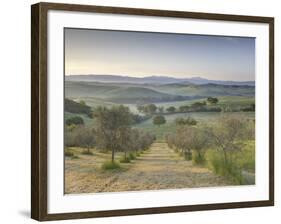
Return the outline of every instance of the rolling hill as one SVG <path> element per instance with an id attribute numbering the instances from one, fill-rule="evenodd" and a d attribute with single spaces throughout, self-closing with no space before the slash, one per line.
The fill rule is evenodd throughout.
<path id="1" fill-rule="evenodd" d="M 74 113 L 79 114 L 84 114 L 88 116 L 88 117 L 92 117 L 92 114 L 91 107 L 90 107 L 86 105 L 81 104 L 72 100 L 65 98 L 64 104 L 64 108 L 66 112 Z"/>
<path id="2" fill-rule="evenodd" d="M 158 85 L 167 84 L 177 83 L 192 84 L 200 85 L 203 84 L 207 84 L 212 83 L 210 84 L 231 85 L 239 85 L 237 86 L 246 85 L 254 86 L 256 82 L 252 81 L 233 81 L 215 80 L 211 80 L 199 77 L 183 78 L 177 78 L 165 76 L 156 76 L 138 77 L 134 77 L 115 75 L 96 75 L 90 74 L 92 75 L 73 75 L 65 76 L 65 80 L 67 81 L 84 82 L 93 82 L 114 83 L 147 84 L 160 84 Z"/>
<path id="3" fill-rule="evenodd" d="M 216 84 L 206 84 L 200 85 L 179 83 L 167 84 L 141 84 L 119 83 L 105 83 L 91 82 L 65 81 L 65 96 L 72 99 L 89 98 L 99 99 L 108 102 L 130 104 L 143 103 L 147 103 L 168 102 L 204 98 L 211 96 L 254 96 L 255 92 L 255 88 L 252 86 L 222 85 Z"/>
<path id="4" fill-rule="evenodd" d="M 204 97 L 205 96 L 254 96 L 255 94 L 255 87 L 253 86 L 241 85 L 242 86 L 232 85 L 208 84 L 195 85 L 193 84 L 185 84 L 182 83 L 178 84 L 169 84 L 156 87 L 159 91 L 163 91 L 171 94 L 175 94 L 185 96 L 191 96 L 189 97 L 195 96 L 199 97 L 200 96 Z"/>
<path id="5" fill-rule="evenodd" d="M 120 103 L 132 103 L 139 102 L 146 103 L 161 102 L 165 102 L 185 100 L 192 99 L 188 96 L 185 96 L 167 93 L 156 90 L 147 86 L 147 85 L 143 86 L 129 85 L 130 84 L 125 85 L 111 84 L 104 84 L 92 82 L 70 82 L 66 81 L 65 86 L 65 96 L 68 98 L 87 98 L 91 97 L 94 98 L 103 99 L 109 102 Z"/>

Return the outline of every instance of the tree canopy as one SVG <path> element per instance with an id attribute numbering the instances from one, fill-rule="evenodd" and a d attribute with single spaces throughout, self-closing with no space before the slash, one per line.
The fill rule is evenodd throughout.
<path id="1" fill-rule="evenodd" d="M 153 124 L 156 125 L 160 126 L 161 125 L 166 123 L 166 121 L 165 117 L 161 115 L 156 115 L 158 116 L 154 116 L 153 120 Z"/>
<path id="2" fill-rule="evenodd" d="M 213 104 L 217 104 L 219 100 L 217 99 L 219 98 L 209 97 L 208 96 L 207 101 L 208 103 Z"/>
<path id="3" fill-rule="evenodd" d="M 120 143 L 120 135 L 124 134 L 123 132 L 127 130 L 126 128 L 129 128 L 132 122 L 130 113 L 129 108 L 122 105 L 118 106 L 114 106 L 110 108 L 104 107 L 99 107 L 95 109 L 94 116 L 96 119 L 97 146 L 100 148 L 107 149 L 112 151 L 112 161 L 114 161 L 115 150 L 118 150 Z"/>
<path id="4" fill-rule="evenodd" d="M 82 104 L 66 98 L 64 101 L 65 111 L 72 113 L 82 114 L 86 114 L 88 117 L 92 118 L 92 112 L 91 107 L 87 106 L 87 105 L 82 103 Z"/>
<path id="5" fill-rule="evenodd" d="M 179 117 L 181 118 L 176 118 L 175 121 L 176 125 L 188 125 L 192 126 L 197 124 L 197 122 L 194 118 L 190 117 L 185 118 Z"/>
<path id="6" fill-rule="evenodd" d="M 173 106 L 171 106 L 166 109 L 169 113 L 174 113 L 176 110 L 177 109 Z"/>
<path id="7" fill-rule="evenodd" d="M 66 125 L 84 125 L 84 120 L 79 116 L 75 116 L 71 117 L 67 119 L 66 120 Z"/>

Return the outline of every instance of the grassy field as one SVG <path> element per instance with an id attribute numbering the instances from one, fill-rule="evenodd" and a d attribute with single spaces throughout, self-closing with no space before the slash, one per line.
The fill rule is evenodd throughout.
<path id="1" fill-rule="evenodd" d="M 195 119 L 200 123 L 201 122 L 211 121 L 223 115 L 230 115 L 230 116 L 234 114 L 243 116 L 251 119 L 255 119 L 255 112 L 229 112 L 225 113 L 217 112 L 193 112 L 189 113 L 180 113 L 168 114 L 164 115 L 167 123 L 158 127 L 153 124 L 152 118 L 145 121 L 139 124 L 134 127 L 148 131 L 156 135 L 158 140 L 162 141 L 165 135 L 165 134 L 176 131 L 175 119 L 181 117 L 185 118 L 189 116 Z M 226 106 L 234 107 L 247 106 L 254 103 L 255 101 L 254 97 L 244 96 L 222 96 L 217 98 L 220 100 L 217 106 Z M 103 100 L 90 97 L 83 98 L 83 97 L 76 101 L 83 100 L 87 103 L 86 104 L 92 107 L 103 106 L 109 106 L 118 105 L 118 104 L 107 102 Z M 190 105 L 195 102 L 201 101 L 205 100 L 193 99 L 195 100 L 178 101 L 172 102 L 158 103 L 154 104 L 158 107 L 168 108 L 169 106 L 173 106 L 177 108 L 184 105 Z M 81 114 L 77 114 L 82 117 L 84 121 L 87 126 L 95 126 L 95 119 L 90 119 L 85 115 Z M 129 107 L 132 113 L 139 114 L 136 104 L 124 104 Z M 65 111 L 65 119 L 77 115 Z"/>
<path id="2" fill-rule="evenodd" d="M 217 151 L 215 148 L 207 150 L 206 155 L 207 165 L 211 171 L 212 170 L 219 175 L 222 175 L 227 177 L 235 182 L 239 184 L 255 184 L 255 141 L 251 140 L 252 141 L 246 141 L 242 142 L 243 146 L 239 151 L 232 152 L 229 156 L 229 162 L 228 167 L 224 167 L 225 163 L 224 165 L 222 158 L 222 153 Z M 227 168 L 230 168 L 230 174 L 225 172 Z"/>
<path id="3" fill-rule="evenodd" d="M 240 116 L 244 116 L 247 118 L 254 119 L 255 117 L 255 113 L 253 112 L 229 112 L 225 113 L 215 112 L 196 112 L 194 113 L 178 113 L 169 115 L 165 115 L 166 122 L 167 123 L 160 126 L 157 126 L 153 124 L 152 118 L 134 126 L 136 127 L 155 134 L 157 138 L 158 141 L 163 141 L 164 138 L 166 134 L 175 132 L 176 128 L 175 119 L 178 118 L 182 117 L 186 118 L 190 116 L 198 121 L 198 126 L 201 123 L 211 122 L 221 116 L 229 115 L 230 116 L 235 115 Z"/>
<path id="4" fill-rule="evenodd" d="M 83 98 L 92 97 L 102 99 L 104 99 L 109 102 L 115 102 L 116 99 L 120 103 L 125 103 L 128 99 L 143 100 L 150 102 L 146 100 L 156 99 L 162 102 L 167 101 L 168 98 L 176 99 L 176 96 L 188 97 L 199 97 L 203 98 L 209 96 L 214 96 L 218 97 L 223 96 L 254 96 L 255 92 L 255 86 L 239 86 L 219 85 L 209 84 L 199 85 L 189 84 L 191 83 L 183 84 L 185 83 L 177 84 L 143 84 L 121 83 L 109 83 L 87 82 L 79 82 L 65 81 L 65 92 L 67 98 Z M 122 102 L 119 100 L 122 99 Z"/>

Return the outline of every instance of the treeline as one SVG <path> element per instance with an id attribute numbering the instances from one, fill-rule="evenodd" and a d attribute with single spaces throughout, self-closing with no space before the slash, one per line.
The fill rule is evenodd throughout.
<path id="1" fill-rule="evenodd" d="M 232 116 L 225 117 L 220 118 L 208 125 L 195 126 L 190 124 L 184 124 L 178 125 L 176 132 L 165 137 L 169 147 L 180 153 L 187 160 L 191 160 L 196 165 L 206 165 L 207 160 L 212 170 L 217 174 L 228 177 L 237 183 L 242 184 L 246 183 L 243 173 L 246 170 L 253 170 L 254 168 L 255 158 L 253 150 L 247 151 L 243 150 L 248 142 L 255 139 L 255 132 L 254 121 L 240 117 Z"/>
<path id="2" fill-rule="evenodd" d="M 213 106 L 207 105 L 206 101 L 202 101 L 204 102 L 195 102 L 189 105 L 187 105 L 179 106 L 178 108 L 174 106 L 170 106 L 166 108 L 165 108 L 162 106 L 158 107 L 154 104 L 140 105 L 137 106 L 137 108 L 139 112 L 147 115 L 158 114 L 169 114 L 178 113 L 197 112 L 221 112 L 222 110 L 222 108 L 218 106 Z"/>
<path id="3" fill-rule="evenodd" d="M 137 108 L 139 112 L 147 115 L 158 114 L 169 114 L 178 113 L 199 112 L 237 112 L 241 111 L 246 112 L 255 111 L 255 104 L 252 104 L 244 106 L 221 105 L 217 105 L 219 101 L 218 98 L 212 97 L 208 97 L 206 100 L 202 101 L 195 102 L 191 104 L 187 105 L 183 105 L 178 107 L 172 106 L 165 108 L 162 106 L 157 107 L 155 104 L 152 104 L 138 105 Z"/>
<path id="4" fill-rule="evenodd" d="M 91 154 L 90 149 L 94 147 L 98 150 L 105 152 L 111 152 L 111 160 L 110 167 L 115 164 L 115 152 L 124 152 L 124 159 L 120 162 L 129 162 L 133 152 L 135 157 L 142 151 L 148 149 L 155 139 L 154 135 L 139 130 L 131 127 L 134 123 L 133 117 L 128 107 L 121 105 L 120 106 L 106 107 L 96 107 L 93 114 L 95 121 L 95 127 L 87 127 L 83 125 L 66 125 L 65 136 L 65 147 L 81 147 L 86 149 L 85 153 Z"/>
<path id="5" fill-rule="evenodd" d="M 222 111 L 225 112 L 241 112 L 239 111 L 246 112 L 254 112 L 255 110 L 255 104 L 251 104 L 249 105 L 244 106 L 228 105 L 223 105 L 222 107 Z"/>
<path id="6" fill-rule="evenodd" d="M 176 118 L 175 121 L 176 125 L 188 125 L 192 126 L 197 125 L 197 121 L 193 118 L 189 116 L 190 117 L 185 118 L 179 117 L 181 118 Z"/>
<path id="7" fill-rule="evenodd" d="M 71 113 L 84 114 L 91 118 L 92 118 L 92 111 L 90 106 L 86 105 L 84 101 L 79 102 L 79 103 L 69 99 L 65 98 L 64 103 L 64 110 Z"/>
<path id="8" fill-rule="evenodd" d="M 135 114 L 131 114 L 132 123 L 134 124 L 138 124 L 150 119 L 152 116 L 147 114 L 142 116 L 143 115 Z"/>
<path id="9" fill-rule="evenodd" d="M 84 114 L 88 116 L 90 118 L 94 118 L 94 111 L 90 106 L 86 105 L 85 101 L 82 100 L 78 102 L 65 98 L 65 111 L 72 113 L 79 114 Z M 152 116 L 149 114 L 142 115 L 130 113 L 130 119 L 133 125 L 134 124 L 138 124 L 147 120 L 151 118 Z M 84 123 L 84 121 L 82 117 L 78 115 L 74 116 L 72 116 L 66 119 L 66 124 L 69 125 L 73 124 L 76 125 L 83 125 Z"/>

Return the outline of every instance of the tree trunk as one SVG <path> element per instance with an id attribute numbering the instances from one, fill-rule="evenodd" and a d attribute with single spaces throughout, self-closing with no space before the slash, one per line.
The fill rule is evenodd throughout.
<path id="1" fill-rule="evenodd" d="M 124 154 L 125 157 L 125 161 L 127 158 L 127 151 L 125 151 L 125 156 Z"/>
<path id="2" fill-rule="evenodd" d="M 88 154 L 90 154 L 90 147 L 88 145 L 87 150 Z"/>

